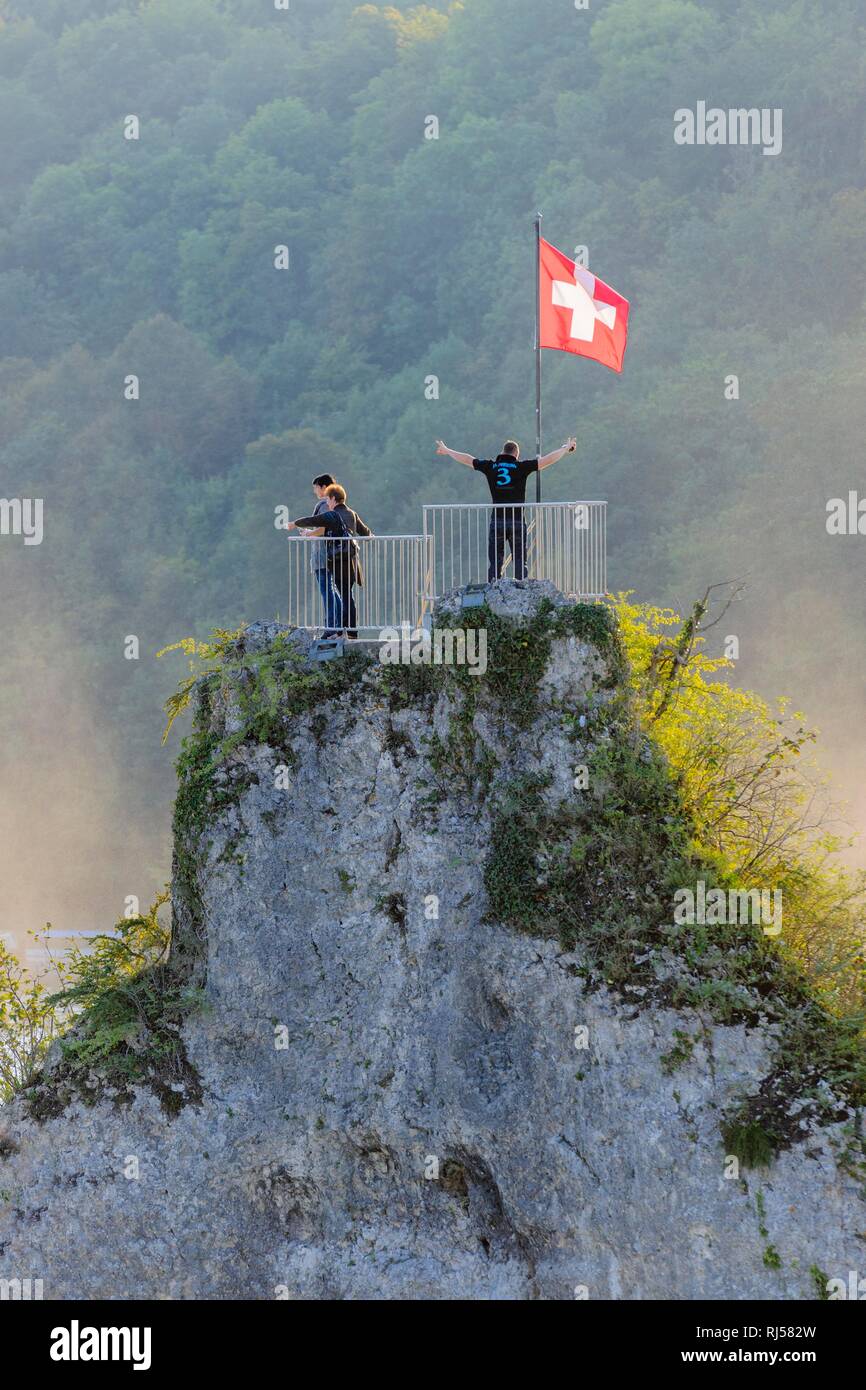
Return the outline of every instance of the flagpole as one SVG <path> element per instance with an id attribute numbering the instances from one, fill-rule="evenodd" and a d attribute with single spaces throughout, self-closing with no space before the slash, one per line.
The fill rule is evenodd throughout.
<path id="1" fill-rule="evenodd" d="M 540 324 L 540 250 L 542 213 L 538 212 L 535 218 L 536 263 L 535 280 L 535 306 L 536 310 L 535 333 L 536 421 L 536 458 L 541 459 L 542 441 L 541 369 Z M 539 468 L 536 473 L 536 503 L 541 501 L 541 476 Z"/>

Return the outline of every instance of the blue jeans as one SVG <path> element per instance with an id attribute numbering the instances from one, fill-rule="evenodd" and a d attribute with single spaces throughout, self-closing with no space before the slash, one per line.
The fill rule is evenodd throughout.
<path id="1" fill-rule="evenodd" d="M 320 568 L 315 571 L 325 611 L 325 624 L 328 631 L 339 631 L 342 627 L 342 605 L 339 594 L 335 586 L 331 571 L 325 568 Z"/>

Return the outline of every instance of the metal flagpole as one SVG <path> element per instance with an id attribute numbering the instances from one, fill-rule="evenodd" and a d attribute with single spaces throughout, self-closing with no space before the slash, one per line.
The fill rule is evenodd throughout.
<path id="1" fill-rule="evenodd" d="M 541 369 L 540 324 L 540 248 L 542 215 L 539 211 L 535 216 L 536 248 L 535 291 L 536 309 L 535 338 L 536 411 L 536 455 L 540 460 L 542 447 Z M 539 469 L 536 473 L 536 503 L 541 501 L 541 475 Z"/>

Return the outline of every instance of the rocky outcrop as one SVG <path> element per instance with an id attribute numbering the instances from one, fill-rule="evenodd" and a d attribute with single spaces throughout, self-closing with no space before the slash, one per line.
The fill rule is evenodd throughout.
<path id="1" fill-rule="evenodd" d="M 844 1159 L 854 1118 L 839 1099 L 828 1124 L 806 1100 L 786 1099 L 793 1130 L 768 1168 L 747 1170 L 724 1151 L 722 1120 L 772 1076 L 778 1029 L 757 1005 L 722 1025 L 707 1008 L 675 1006 L 671 981 L 688 977 L 675 943 L 634 944 L 635 974 L 605 973 L 576 888 L 572 936 L 559 934 L 544 895 L 561 868 L 551 830 L 582 797 L 596 826 L 615 795 L 616 763 L 596 757 L 625 736 L 638 764 L 654 755 L 629 722 L 615 643 L 595 609 L 578 611 L 547 586 L 502 584 L 489 588 L 485 613 L 501 658 L 484 676 L 419 667 L 387 669 L 356 654 L 326 667 L 307 664 L 308 638 L 259 624 L 245 632 L 222 676 L 203 682 L 197 735 L 215 766 L 199 759 L 200 797 L 187 796 L 194 760 L 182 765 L 175 867 L 175 963 L 202 987 L 207 1001 L 183 1023 L 184 1074 L 163 1084 L 67 1086 L 62 1061 L 0 1116 L 0 1279 L 42 1279 L 45 1298 L 438 1299 L 714 1299 L 815 1297 L 820 1283 L 862 1265 L 866 1213 L 859 1181 Z M 622 880 L 622 937 L 638 932 L 646 884 Z M 437 621 L 457 620 L 460 598 L 452 596 Z M 275 651 L 277 683 L 260 676 Z M 597 878 L 585 877 L 587 900 L 597 902 Z M 586 790 L 576 770 L 597 767 Z"/>

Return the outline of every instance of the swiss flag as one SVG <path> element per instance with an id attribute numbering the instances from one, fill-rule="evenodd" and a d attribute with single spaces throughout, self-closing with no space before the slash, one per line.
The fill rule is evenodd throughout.
<path id="1" fill-rule="evenodd" d="M 540 347 L 565 351 L 593 359 L 616 371 L 621 371 L 627 340 L 629 303 L 601 280 L 569 259 L 552 245 L 540 239 Z"/>

